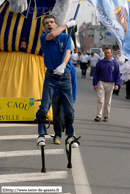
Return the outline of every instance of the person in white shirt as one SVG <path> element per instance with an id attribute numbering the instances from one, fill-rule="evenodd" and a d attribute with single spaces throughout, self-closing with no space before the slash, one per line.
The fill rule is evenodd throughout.
<path id="1" fill-rule="evenodd" d="M 91 79 L 93 79 L 93 77 L 95 69 L 97 63 L 100 59 L 100 56 L 97 54 L 93 53 L 92 52 L 90 56 L 88 56 L 88 60 L 90 63 L 91 68 L 90 75 Z"/>
<path id="2" fill-rule="evenodd" d="M 130 60 L 128 60 L 126 59 L 124 64 L 122 65 L 121 70 L 121 74 L 122 74 L 121 78 L 126 84 L 126 99 L 130 99 Z"/>
<path id="3" fill-rule="evenodd" d="M 120 73 L 121 71 L 121 69 L 123 65 L 125 62 L 125 57 L 121 55 L 120 50 L 121 49 L 117 49 L 117 60 L 116 61 L 118 62 L 119 66 Z M 119 95 L 120 87 L 120 85 L 118 89 L 119 90 L 113 91 L 113 94 Z"/>
<path id="4" fill-rule="evenodd" d="M 125 57 L 121 55 L 120 50 L 119 48 L 117 51 L 117 61 L 119 65 L 119 69 L 120 71 L 122 66 L 125 62 Z"/>
<path id="5" fill-rule="evenodd" d="M 88 67 L 88 55 L 86 54 L 86 50 L 83 50 L 83 53 L 80 58 L 80 63 L 81 73 L 82 79 L 84 77 L 85 79 L 86 75 L 86 71 Z"/>
<path id="6" fill-rule="evenodd" d="M 71 58 L 71 64 L 72 64 L 76 67 L 78 59 L 79 59 L 78 53 L 78 49 L 76 48 L 75 48 L 73 53 L 72 51 Z"/>

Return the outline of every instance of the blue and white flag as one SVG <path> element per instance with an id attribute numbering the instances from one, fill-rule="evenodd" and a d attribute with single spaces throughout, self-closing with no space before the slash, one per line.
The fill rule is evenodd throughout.
<path id="1" fill-rule="evenodd" d="M 96 15 L 98 18 L 103 24 L 111 33 L 117 42 L 120 48 L 121 52 L 125 57 L 126 58 L 130 59 L 130 13 L 130 0 L 88 0 L 94 7 L 96 11 Z"/>

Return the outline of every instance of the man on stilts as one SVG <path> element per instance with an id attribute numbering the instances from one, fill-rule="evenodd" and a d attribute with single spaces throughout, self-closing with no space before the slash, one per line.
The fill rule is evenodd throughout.
<path id="1" fill-rule="evenodd" d="M 56 89 L 58 88 L 62 106 L 63 106 L 65 118 L 66 131 L 67 141 L 73 148 L 78 147 L 79 142 L 77 140 L 74 135 L 74 130 L 73 126 L 74 114 L 73 101 L 72 92 L 71 75 L 70 71 L 71 67 L 70 61 L 71 47 L 71 40 L 69 37 L 69 41 L 64 59 L 62 60 L 66 43 L 67 45 L 68 34 L 62 33 L 66 28 L 68 28 L 72 27 L 76 25 L 76 21 L 72 20 L 66 24 L 62 26 L 58 27 L 57 21 L 53 15 L 48 15 L 44 17 L 43 22 L 44 29 L 46 32 L 41 35 L 41 47 L 44 54 L 44 62 L 47 69 L 45 77 L 45 81 L 44 81 L 42 98 L 40 107 L 36 115 L 38 122 L 38 133 L 39 135 L 37 141 L 37 145 L 40 146 L 44 146 L 45 144 L 45 136 L 47 132 L 45 124 L 46 120 L 46 115 L 52 103 L 52 97 Z"/>

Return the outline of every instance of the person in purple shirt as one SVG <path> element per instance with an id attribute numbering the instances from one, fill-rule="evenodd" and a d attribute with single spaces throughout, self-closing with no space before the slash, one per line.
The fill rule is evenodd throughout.
<path id="1" fill-rule="evenodd" d="M 103 112 L 104 121 L 107 122 L 110 115 L 111 100 L 112 98 L 113 89 L 117 91 L 121 83 L 120 75 L 119 66 L 118 62 L 112 59 L 112 52 L 111 48 L 107 47 L 106 47 L 104 52 L 105 58 L 97 62 L 94 74 L 93 81 L 94 90 L 97 91 L 97 111 L 96 118 L 94 119 L 96 122 L 100 122 L 101 121 L 102 113 Z M 104 111 L 103 108 L 103 104 L 104 106 Z"/>

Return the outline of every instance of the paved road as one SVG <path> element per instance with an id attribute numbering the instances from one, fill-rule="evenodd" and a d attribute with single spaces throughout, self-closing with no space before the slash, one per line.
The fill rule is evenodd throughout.
<path id="1" fill-rule="evenodd" d="M 61 145 L 54 145 L 51 138 L 47 137 L 45 149 L 46 153 L 46 165 L 47 173 L 41 173 L 41 161 L 40 150 L 38 150 L 36 146 L 37 130 L 37 125 L 33 124 L 33 125 L 0 124 L 0 186 L 62 186 L 62 193 L 65 194 L 120 194 L 129 194 L 130 192 L 130 140 L 130 123 L 129 119 L 130 111 L 130 101 L 125 99 L 125 86 L 122 86 L 119 96 L 113 96 L 111 112 L 111 116 L 108 123 L 101 122 L 97 124 L 93 121 L 96 115 L 96 93 L 93 89 L 92 85 L 92 81 L 87 73 L 87 78 L 83 79 L 81 76 L 79 67 L 77 67 L 78 89 L 77 99 L 75 105 L 75 120 L 74 124 L 76 136 L 81 135 L 81 144 L 79 149 L 74 149 L 72 155 L 72 161 L 73 167 L 71 170 L 66 168 L 67 164 L 67 160 L 64 147 L 64 133 L 62 140 Z M 52 126 L 47 132 L 53 134 Z"/>
<path id="2" fill-rule="evenodd" d="M 130 101 L 125 99 L 125 86 L 122 86 L 119 96 L 113 96 L 110 118 L 108 123 L 101 122 L 96 124 L 93 119 L 95 118 L 96 114 L 96 103 L 97 99 L 96 97 L 96 93 L 93 89 L 92 82 L 89 78 L 89 76 L 85 79 L 80 78 L 80 74 L 79 70 L 77 71 L 78 77 L 78 94 L 77 101 L 75 105 L 76 114 L 75 119 L 75 125 L 76 135 L 82 135 L 80 149 L 88 180 L 91 190 L 92 194 L 130 194 Z"/>

